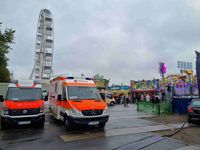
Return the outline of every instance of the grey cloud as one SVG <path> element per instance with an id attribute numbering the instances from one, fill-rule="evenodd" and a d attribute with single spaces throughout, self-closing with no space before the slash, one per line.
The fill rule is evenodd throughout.
<path id="1" fill-rule="evenodd" d="M 169 73 L 177 73 L 176 63 L 178 60 L 195 61 L 195 55 L 193 51 L 200 48 L 199 40 L 200 30 L 199 31 L 200 24 L 199 17 L 185 1 L 163 0 L 164 1 L 154 0 L 126 0 L 122 1 L 118 0 L 101 0 L 92 0 L 84 1 L 80 0 L 74 1 L 69 0 L 56 2 L 56 0 L 30 1 L 25 0 L 17 1 L 8 0 L 0 2 L 0 18 L 4 26 L 16 29 L 16 44 L 12 46 L 13 48 L 9 55 L 10 60 L 9 65 L 14 74 L 17 78 L 26 77 L 30 75 L 33 66 L 35 45 L 35 36 L 38 16 L 41 9 L 45 8 L 50 9 L 53 14 L 55 33 L 55 40 L 54 65 L 53 63 L 54 74 L 65 73 L 83 73 L 91 75 L 98 73 L 104 74 L 107 78 L 111 78 L 111 81 L 115 83 L 128 83 L 132 79 L 150 79 L 159 77 L 158 70 L 158 62 L 163 61 L 167 63 Z"/>

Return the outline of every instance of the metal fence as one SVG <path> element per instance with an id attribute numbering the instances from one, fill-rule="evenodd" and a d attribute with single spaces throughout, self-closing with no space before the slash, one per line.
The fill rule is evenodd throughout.
<path id="1" fill-rule="evenodd" d="M 137 102 L 137 110 L 140 111 L 146 112 L 149 113 L 156 115 L 168 115 L 172 114 L 172 107 L 171 103 L 167 102 L 154 103 L 150 102 Z"/>

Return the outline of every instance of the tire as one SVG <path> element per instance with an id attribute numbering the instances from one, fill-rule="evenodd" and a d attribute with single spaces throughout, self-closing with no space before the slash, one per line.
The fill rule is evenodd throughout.
<path id="1" fill-rule="evenodd" d="M 52 115 L 52 111 L 50 107 L 49 108 L 49 115 L 53 116 Z"/>
<path id="2" fill-rule="evenodd" d="M 34 124 L 36 125 L 33 125 L 37 128 L 44 128 L 45 120 L 45 118 L 40 121 Z"/>
<path id="3" fill-rule="evenodd" d="M 104 128 L 105 127 L 105 123 L 100 123 L 99 126 L 99 128 Z"/>
<path id="4" fill-rule="evenodd" d="M 193 123 L 190 117 L 188 115 L 188 120 L 187 118 L 188 123 Z"/>
<path id="5" fill-rule="evenodd" d="M 5 122 L 3 118 L 1 118 L 1 130 L 3 130 L 7 129 L 6 123 Z"/>
<path id="6" fill-rule="evenodd" d="M 44 128 L 44 123 L 46 122 L 40 122 L 38 126 L 40 128 Z"/>
<path id="7" fill-rule="evenodd" d="M 71 131 L 73 128 L 72 123 L 73 122 L 69 121 L 70 120 L 66 117 L 65 116 L 64 123 L 66 130 Z"/>

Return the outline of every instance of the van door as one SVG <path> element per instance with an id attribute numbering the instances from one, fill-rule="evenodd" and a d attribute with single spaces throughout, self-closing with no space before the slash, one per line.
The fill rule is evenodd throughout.
<path id="1" fill-rule="evenodd" d="M 50 106 L 52 113 L 53 117 L 57 118 L 57 104 L 58 106 L 57 101 L 57 83 L 54 84 L 56 85 L 51 86 L 50 91 Z"/>

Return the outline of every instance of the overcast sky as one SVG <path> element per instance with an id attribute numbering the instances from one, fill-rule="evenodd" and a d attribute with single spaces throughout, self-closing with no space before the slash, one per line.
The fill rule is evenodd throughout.
<path id="1" fill-rule="evenodd" d="M 13 49 L 9 55 L 9 67 L 14 73 L 15 78 L 25 79 L 29 77 L 34 64 L 35 41 L 37 24 L 39 13 L 41 9 L 49 9 L 52 13 L 54 21 L 54 55 L 53 68 L 54 74 L 72 73 L 79 74 L 83 73 L 91 76 L 98 73 L 106 77 L 111 79 L 111 83 L 125 83 L 129 84 L 130 80 L 135 80 L 159 78 L 158 69 L 158 62 L 162 61 L 167 64 L 167 74 L 178 73 L 177 62 L 179 60 L 188 61 L 193 63 L 193 67 L 195 70 L 195 50 L 200 50 L 200 1 L 196 0 L 103 0 L 12 0 L 0 0 L 0 22 L 3 22 L 3 28 L 8 27 L 16 30 L 15 37 L 15 44 L 11 46 Z"/>

